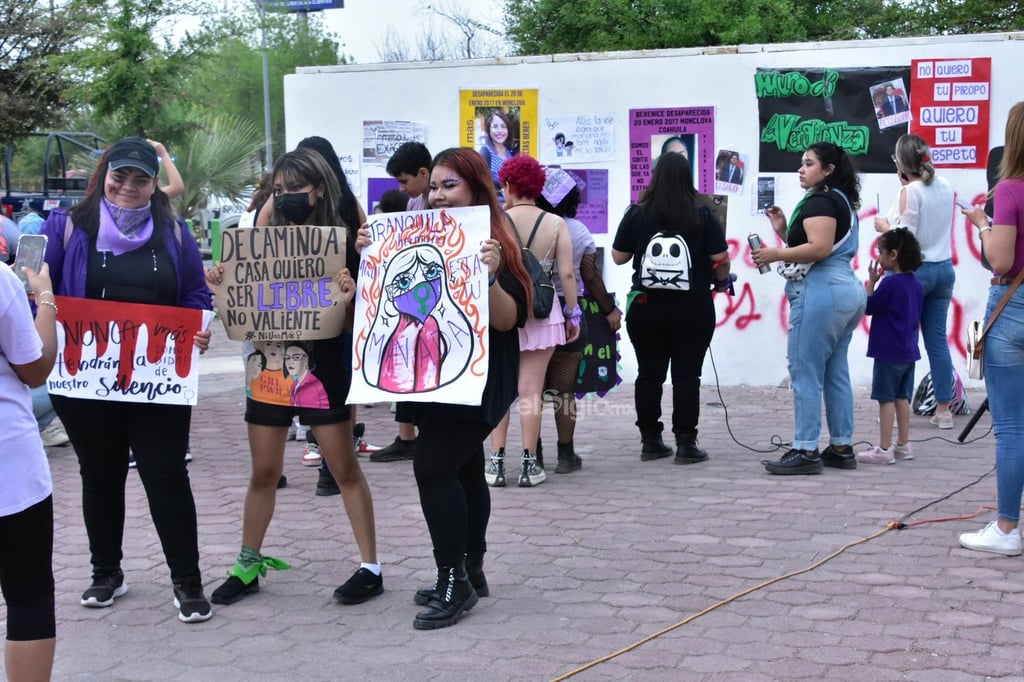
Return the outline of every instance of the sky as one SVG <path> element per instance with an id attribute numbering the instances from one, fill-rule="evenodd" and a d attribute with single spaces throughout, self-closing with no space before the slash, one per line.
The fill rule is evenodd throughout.
<path id="1" fill-rule="evenodd" d="M 394 34 L 404 39 L 415 58 L 418 53 L 416 48 L 417 36 L 429 26 L 450 31 L 455 31 L 454 26 L 426 8 L 432 4 L 438 8 L 458 14 L 468 11 L 470 17 L 500 29 L 503 29 L 502 14 L 504 0 L 344 0 L 344 8 L 325 10 L 320 12 L 327 30 L 339 36 L 339 42 L 343 44 L 341 52 L 354 58 L 357 63 L 372 63 L 380 61 L 379 51 L 389 27 Z M 208 0 L 210 6 L 217 9 L 235 5 L 240 0 Z"/>

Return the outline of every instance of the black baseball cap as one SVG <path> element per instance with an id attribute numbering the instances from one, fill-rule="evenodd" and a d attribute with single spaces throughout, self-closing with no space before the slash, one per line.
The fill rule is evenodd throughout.
<path id="1" fill-rule="evenodd" d="M 132 167 L 141 170 L 151 177 L 156 177 L 159 172 L 158 158 L 155 149 L 146 139 L 139 137 L 125 137 L 114 143 L 108 151 L 108 164 L 111 169 L 116 170 L 127 167 Z"/>

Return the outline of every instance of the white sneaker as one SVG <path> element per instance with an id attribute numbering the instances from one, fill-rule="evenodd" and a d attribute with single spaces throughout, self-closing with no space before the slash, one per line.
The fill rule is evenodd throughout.
<path id="1" fill-rule="evenodd" d="M 523 452 L 520 474 L 518 482 L 518 487 L 531 487 L 539 485 L 546 480 L 546 473 L 543 468 L 537 465 L 536 456 Z"/>
<path id="2" fill-rule="evenodd" d="M 953 429 L 954 427 L 952 414 L 946 414 L 940 415 L 936 414 L 930 418 L 930 423 L 942 430 Z"/>
<path id="3" fill-rule="evenodd" d="M 896 460 L 912 460 L 914 457 L 911 443 L 909 441 L 903 445 L 898 444 L 898 443 L 893 446 L 893 453 Z"/>
<path id="4" fill-rule="evenodd" d="M 312 467 L 316 467 L 320 466 L 322 457 L 320 449 L 318 444 L 308 443 L 301 458 L 301 463 L 305 466 Z"/>
<path id="5" fill-rule="evenodd" d="M 492 487 L 504 487 L 507 485 L 504 464 L 505 456 L 503 451 L 497 452 L 492 452 L 488 460 L 485 465 L 484 477 L 487 484 Z"/>
<path id="6" fill-rule="evenodd" d="M 857 461 L 861 463 L 890 465 L 895 463 L 895 459 L 892 448 L 884 449 L 879 445 L 875 445 L 868 449 L 856 454 Z"/>
<path id="7" fill-rule="evenodd" d="M 45 447 L 57 447 L 67 445 L 70 441 L 68 436 L 59 420 L 55 419 L 40 432 L 41 439 Z"/>
<path id="8" fill-rule="evenodd" d="M 1016 556 L 1021 555 L 1021 537 L 1019 531 L 1015 530 L 1005 534 L 999 529 L 997 522 L 993 521 L 978 532 L 964 533 L 959 536 L 959 544 L 963 547 L 970 550 L 993 553 L 1008 556 Z"/>

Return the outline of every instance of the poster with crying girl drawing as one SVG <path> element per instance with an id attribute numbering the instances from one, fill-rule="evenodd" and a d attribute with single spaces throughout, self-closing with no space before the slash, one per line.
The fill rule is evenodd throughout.
<path id="1" fill-rule="evenodd" d="M 459 208 L 372 215 L 367 223 L 373 242 L 362 250 L 355 302 L 353 364 L 350 404 L 394 401 L 427 402 L 479 405 L 487 378 L 488 278 L 487 266 L 480 258 L 480 247 L 490 234 L 490 214 L 488 206 Z"/>

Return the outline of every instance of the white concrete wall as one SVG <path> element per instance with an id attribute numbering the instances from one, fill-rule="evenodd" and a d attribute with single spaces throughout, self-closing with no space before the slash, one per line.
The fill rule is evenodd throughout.
<path id="1" fill-rule="evenodd" d="M 731 196 L 727 235 L 743 244 L 749 231 L 771 235 L 766 218 L 751 214 L 756 178 L 759 126 L 753 76 L 757 68 L 845 68 L 910 65 L 912 58 L 992 57 L 991 146 L 1002 144 L 1006 116 L 1010 107 L 1024 96 L 1018 73 L 1024 60 L 1024 33 L 960 37 L 773 45 L 619 53 L 581 54 L 436 63 L 386 64 L 307 68 L 285 78 L 286 125 L 289 147 L 307 135 L 324 135 L 358 166 L 363 120 L 410 120 L 427 124 L 427 146 L 434 152 L 459 143 L 459 90 L 469 88 L 539 88 L 540 119 L 550 116 L 616 113 L 616 161 L 580 167 L 606 167 L 609 172 L 609 234 L 596 236 L 597 245 L 605 247 L 605 280 L 622 300 L 631 280 L 629 266 L 616 267 L 608 256 L 617 221 L 629 203 L 628 112 L 630 108 L 715 106 L 715 148 L 740 149 L 750 154 L 744 195 Z M 783 278 L 773 273 L 763 275 L 741 258 L 732 264 L 742 283 L 750 282 L 753 296 L 743 300 L 717 297 L 720 324 L 711 347 L 721 384 L 776 385 L 786 380 Z M 968 320 L 983 316 L 990 276 L 967 247 L 975 232 L 958 222 L 955 232 L 957 283 L 949 327 L 962 333 Z M 863 175 L 859 271 L 865 277 L 869 250 L 877 235 L 872 228 L 877 194 L 884 212 L 896 197 L 899 186 L 894 173 Z M 870 385 L 871 361 L 866 357 L 867 325 L 861 325 L 849 352 L 854 383 Z M 986 191 L 985 170 L 942 170 L 959 194 L 971 199 Z M 777 203 L 789 212 L 802 194 L 795 172 L 776 175 Z M 624 329 L 620 348 L 626 381 L 635 378 L 635 357 Z M 368 165 L 361 168 L 359 193 L 364 196 L 368 177 L 387 177 L 382 166 Z M 965 358 L 954 348 L 954 365 L 966 376 Z M 705 384 L 716 381 L 709 359 L 704 372 Z M 918 367 L 918 379 L 928 370 L 926 359 Z M 742 324 L 742 315 L 760 315 Z"/>

